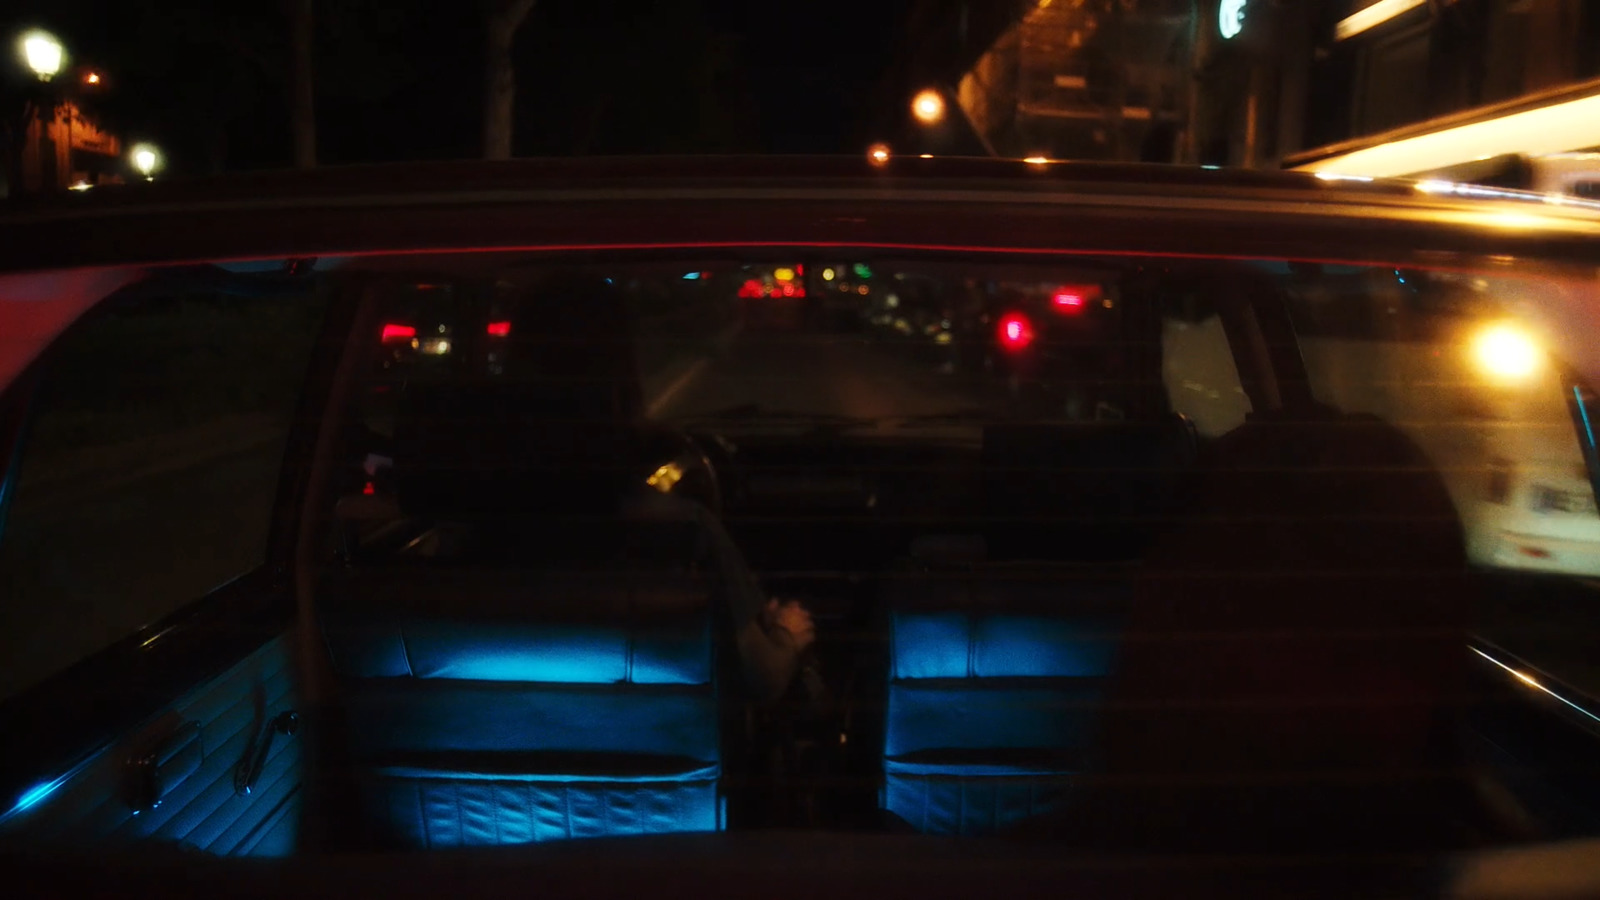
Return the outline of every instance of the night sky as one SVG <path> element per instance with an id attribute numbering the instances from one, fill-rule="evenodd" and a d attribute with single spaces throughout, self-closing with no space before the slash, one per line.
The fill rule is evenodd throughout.
<path id="1" fill-rule="evenodd" d="M 878 134 L 885 111 L 880 83 L 894 55 L 911 0 L 541 0 L 518 35 L 517 155 L 761 152 L 766 153 L 856 153 Z M 65 43 L 74 62 L 104 69 L 106 89 L 96 111 L 128 140 L 149 139 L 164 147 L 174 174 L 285 166 L 289 161 L 286 98 L 287 23 L 276 0 L 119 0 L 20 0 L 18 14 L 1 22 L 9 35 L 28 25 L 46 26 Z M 483 77 L 482 26 L 478 4 L 458 0 L 317 0 L 318 156 L 326 163 L 462 158 L 479 155 Z"/>

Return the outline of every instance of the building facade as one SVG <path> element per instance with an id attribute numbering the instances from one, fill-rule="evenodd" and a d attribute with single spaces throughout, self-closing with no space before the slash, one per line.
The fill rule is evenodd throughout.
<path id="1" fill-rule="evenodd" d="M 925 81 L 946 85 L 969 141 L 960 149 L 1002 156 L 1193 162 L 1263 168 L 1341 166 L 1332 159 L 1429 135 L 1447 150 L 1397 158 L 1378 164 L 1372 154 L 1356 159 L 1374 175 L 1407 175 L 1502 153 L 1558 153 L 1600 148 L 1600 0 L 1024 0 L 983 4 L 925 0 L 927 26 L 907 43 Z M 901 139 L 918 150 L 941 153 L 952 146 L 951 131 L 907 125 Z M 967 27 L 970 8 L 1006 12 L 977 31 Z M 961 52 L 925 53 L 919 47 L 951 47 L 958 33 Z M 915 80 L 902 78 L 893 90 L 908 97 Z M 1594 107 L 1573 103 L 1594 97 Z"/>

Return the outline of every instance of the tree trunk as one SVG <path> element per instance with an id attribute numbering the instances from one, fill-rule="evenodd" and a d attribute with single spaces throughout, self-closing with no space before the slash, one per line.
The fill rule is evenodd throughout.
<path id="1" fill-rule="evenodd" d="M 313 67 L 313 47 L 314 35 L 313 0 L 289 0 L 290 28 L 291 35 L 290 110 L 294 165 L 298 168 L 316 167 L 316 136 Z"/>
<path id="2" fill-rule="evenodd" d="M 486 16 L 484 130 L 484 158 L 489 159 L 510 159 L 512 152 L 515 100 L 515 72 L 512 56 L 512 48 L 517 30 L 535 4 L 536 0 L 493 0 Z"/>

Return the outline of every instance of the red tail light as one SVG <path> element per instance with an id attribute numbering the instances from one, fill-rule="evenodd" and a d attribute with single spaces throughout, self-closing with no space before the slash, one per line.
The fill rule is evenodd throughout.
<path id="1" fill-rule="evenodd" d="M 381 333 L 381 341 L 385 343 L 400 341 L 408 341 L 416 337 L 416 328 L 412 326 L 393 323 L 388 323 L 383 326 Z"/>
<path id="2" fill-rule="evenodd" d="M 1010 351 L 1021 351 L 1031 344 L 1035 338 L 1035 331 L 1029 319 L 1020 313 L 1013 312 L 1005 314 L 999 321 L 997 331 L 1001 346 Z"/>
<path id="3" fill-rule="evenodd" d="M 1053 305 L 1059 311 L 1071 313 L 1081 311 L 1085 305 L 1085 300 L 1081 294 L 1063 291 L 1059 291 L 1053 295 Z"/>
<path id="4" fill-rule="evenodd" d="M 1064 314 L 1078 314 L 1087 308 L 1090 302 L 1099 296 L 1099 287 L 1095 285 L 1060 286 L 1053 294 L 1051 301 L 1052 308 Z"/>
<path id="5" fill-rule="evenodd" d="M 508 321 L 493 321 L 487 324 L 487 334 L 492 337 L 508 337 L 511 330 L 511 323 Z"/>

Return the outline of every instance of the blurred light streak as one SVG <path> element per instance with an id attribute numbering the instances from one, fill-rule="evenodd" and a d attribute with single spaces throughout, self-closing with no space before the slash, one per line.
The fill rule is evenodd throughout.
<path id="1" fill-rule="evenodd" d="M 1513 676 L 1520 682 L 1547 695 L 1596 722 L 1600 722 L 1600 716 L 1579 704 L 1559 694 L 1545 686 L 1532 676 L 1522 672 L 1488 654 L 1476 647 L 1471 647 L 1474 653 Z"/>
<path id="2" fill-rule="evenodd" d="M 1600 145 L 1600 95 L 1594 95 L 1388 142 L 1298 166 L 1301 171 L 1382 177 L 1403 176 L 1440 169 L 1457 164 L 1514 153 L 1536 156 L 1568 152 Z"/>
<path id="3" fill-rule="evenodd" d="M 1427 0 L 1379 0 L 1340 21 L 1335 25 L 1335 41 L 1344 40 L 1382 24 L 1406 12 L 1426 4 Z"/>

